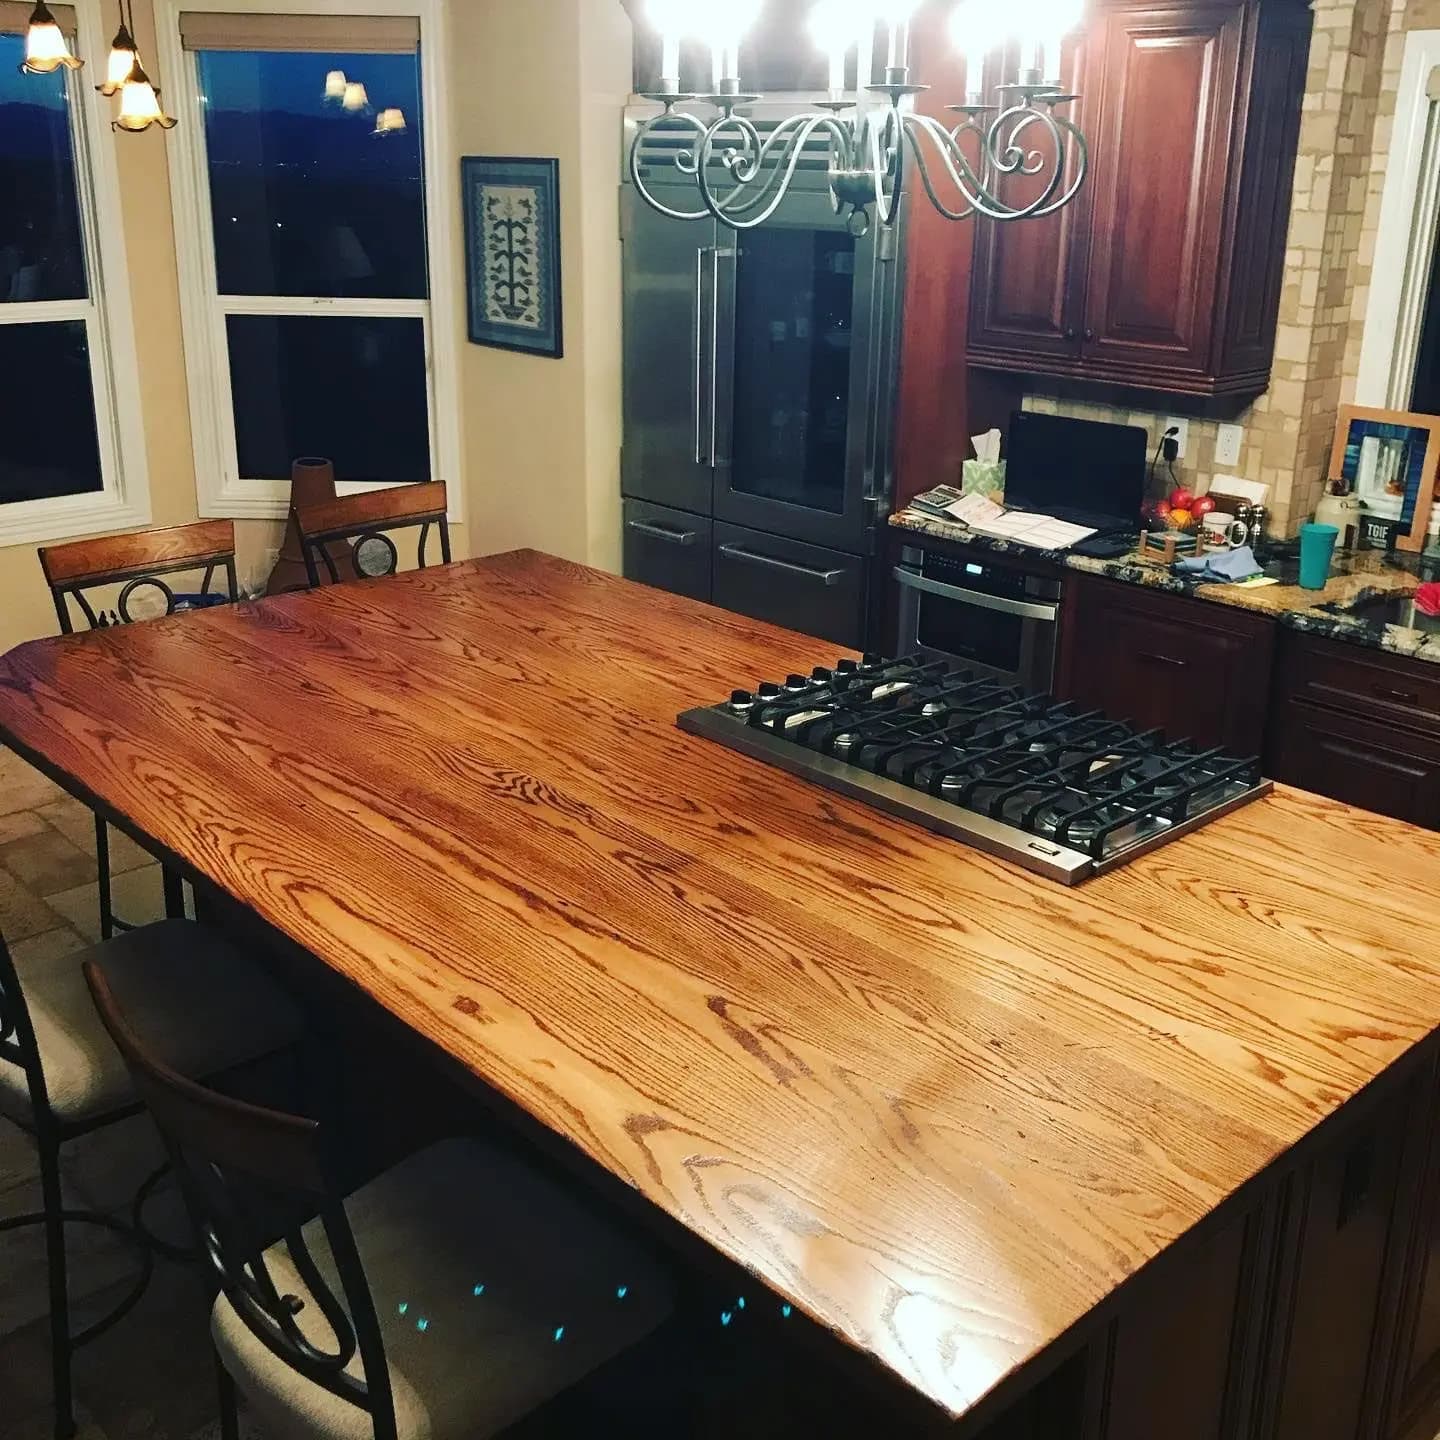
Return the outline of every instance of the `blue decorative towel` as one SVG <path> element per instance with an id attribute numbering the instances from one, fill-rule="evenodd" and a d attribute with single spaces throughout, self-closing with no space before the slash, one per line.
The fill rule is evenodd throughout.
<path id="1" fill-rule="evenodd" d="M 1257 562 L 1251 547 L 1247 545 L 1228 551 L 1210 552 L 1176 562 L 1174 572 L 1214 582 L 1239 582 L 1261 574 L 1263 569 Z"/>

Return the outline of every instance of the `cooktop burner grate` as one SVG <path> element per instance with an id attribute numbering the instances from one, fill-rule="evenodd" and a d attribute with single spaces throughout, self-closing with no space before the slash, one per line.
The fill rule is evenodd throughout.
<path id="1" fill-rule="evenodd" d="M 1068 883 L 1076 883 L 1270 791 L 1256 760 L 1134 729 L 1103 714 L 918 657 L 892 660 L 870 655 L 733 693 L 727 702 L 682 713 L 679 726 Z"/>

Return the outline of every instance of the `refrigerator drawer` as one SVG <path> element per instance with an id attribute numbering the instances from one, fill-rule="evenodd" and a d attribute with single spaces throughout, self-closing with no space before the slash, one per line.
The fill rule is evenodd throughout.
<path id="1" fill-rule="evenodd" d="M 861 646 L 867 561 L 863 558 L 729 524 L 715 524 L 713 599 L 721 607 L 854 648 Z"/>
<path id="2" fill-rule="evenodd" d="M 702 601 L 711 600 L 712 520 L 683 511 L 638 500 L 625 500 L 623 510 L 623 570 L 626 578 Z"/>

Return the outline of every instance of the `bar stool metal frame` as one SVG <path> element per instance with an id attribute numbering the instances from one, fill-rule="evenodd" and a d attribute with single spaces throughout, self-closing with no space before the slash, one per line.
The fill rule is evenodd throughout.
<path id="1" fill-rule="evenodd" d="M 61 1147 L 67 1142 L 140 1113 L 142 1105 L 139 1100 L 72 1125 L 62 1123 L 51 1108 L 43 1066 L 30 1015 L 8 947 L 0 935 L 0 1058 L 23 1068 L 30 1097 L 32 1125 L 13 1121 L 34 1138 L 38 1147 L 43 1210 L 0 1219 L 0 1233 L 42 1224 L 45 1230 L 51 1334 L 52 1374 L 56 1408 L 55 1434 L 60 1438 L 74 1434 L 71 1364 L 74 1351 L 102 1335 L 124 1318 L 141 1298 L 151 1277 L 157 1245 L 143 1227 L 143 1210 L 152 1190 L 169 1168 L 163 1164 L 142 1183 L 133 1200 L 129 1225 L 101 1212 L 64 1208 L 59 1163 Z M 109 1312 L 75 1335 L 70 1332 L 65 1225 L 82 1224 L 112 1231 L 129 1241 L 136 1254 L 140 1269 L 130 1289 Z"/>
<path id="2" fill-rule="evenodd" d="M 76 633 L 71 601 L 92 630 L 151 617 L 131 613 L 140 594 L 150 591 L 157 593 L 167 615 L 174 612 L 177 595 L 163 577 L 187 571 L 203 571 L 200 594 L 209 595 L 217 570 L 223 570 L 226 581 L 224 598 L 233 603 L 239 595 L 236 573 L 234 524 L 226 519 L 41 547 L 37 554 L 53 599 L 62 635 Z M 134 928 L 114 914 L 111 896 L 108 826 L 99 813 L 94 814 L 101 939 L 110 939 L 116 931 Z M 165 868 L 163 875 L 166 915 L 176 917 L 184 913 L 180 878 Z M 86 592 L 122 584 L 114 611 L 95 610 Z"/>
<path id="3" fill-rule="evenodd" d="M 163 1242 L 144 1225 L 144 1207 L 170 1166 L 167 1159 L 138 1186 L 127 1222 L 97 1211 L 65 1209 L 60 1170 L 60 1148 L 71 1140 L 139 1114 L 145 1108 L 123 1057 L 113 1046 L 91 1002 L 81 967 L 98 959 L 110 966 L 167 1056 L 188 1073 L 231 1075 L 293 1048 L 302 1033 L 302 1015 L 289 997 L 212 928 L 184 920 L 168 920 L 134 930 L 69 957 L 43 962 L 23 984 L 13 956 L 0 934 L 0 1118 L 11 1120 L 38 1143 L 43 1210 L 0 1220 L 0 1231 L 43 1225 L 47 1251 L 56 1436 L 63 1440 L 74 1433 L 72 1359 L 74 1351 L 109 1330 L 136 1305 L 150 1277 L 156 1254 L 191 1262 L 199 1254 Z M 76 1334 L 71 1334 L 65 1226 L 77 1223 L 100 1227 L 124 1237 L 136 1251 L 140 1271 L 114 1309 Z"/>

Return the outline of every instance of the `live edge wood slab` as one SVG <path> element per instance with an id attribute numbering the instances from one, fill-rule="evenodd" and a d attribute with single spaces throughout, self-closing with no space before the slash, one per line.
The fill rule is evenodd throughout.
<path id="1" fill-rule="evenodd" d="M 966 1413 L 1440 1025 L 1440 836 L 1286 789 L 1074 891 L 1052 884 L 678 731 L 676 713 L 742 685 L 834 660 L 831 646 L 530 552 L 21 646 L 0 661 L 0 735 L 71 789 L 152 838 L 184 868 L 215 883 L 683 1224 L 954 1416 Z"/>

